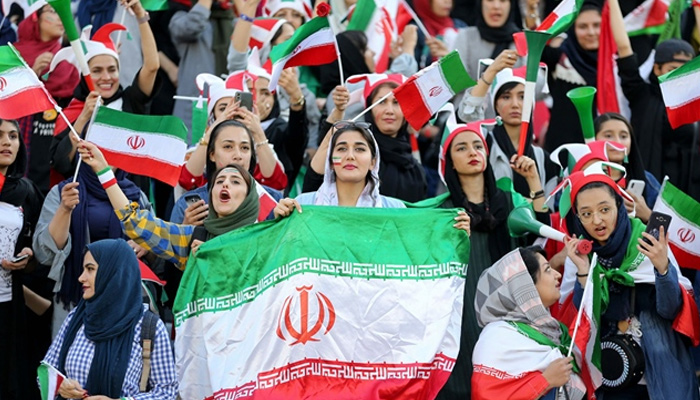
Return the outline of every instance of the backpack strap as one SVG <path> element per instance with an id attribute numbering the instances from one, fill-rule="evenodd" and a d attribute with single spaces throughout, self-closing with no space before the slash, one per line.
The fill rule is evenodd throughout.
<path id="1" fill-rule="evenodd" d="M 157 324 L 159 317 L 151 311 L 147 311 L 144 313 L 141 328 L 142 365 L 143 364 L 139 387 L 140 392 L 144 392 L 147 390 L 148 380 L 150 375 L 151 363 L 151 356 L 153 349 L 154 341 L 156 333 Z"/>

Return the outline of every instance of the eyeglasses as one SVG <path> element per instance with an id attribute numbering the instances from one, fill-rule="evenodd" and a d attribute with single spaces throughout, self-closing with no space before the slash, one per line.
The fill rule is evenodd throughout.
<path id="1" fill-rule="evenodd" d="M 598 210 L 593 212 L 587 211 L 581 212 L 577 214 L 578 218 L 584 223 L 589 223 L 593 221 L 595 215 L 597 214 L 600 219 L 603 219 L 610 215 L 613 215 L 614 209 L 611 207 L 603 207 Z"/>
<path id="2" fill-rule="evenodd" d="M 335 131 L 348 129 L 357 128 L 369 131 L 371 131 L 371 124 L 367 122 L 359 121 L 338 121 L 332 125 Z"/>

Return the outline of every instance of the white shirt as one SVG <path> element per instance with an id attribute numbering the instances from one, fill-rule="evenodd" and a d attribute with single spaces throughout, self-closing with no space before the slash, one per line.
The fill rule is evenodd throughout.
<path id="1" fill-rule="evenodd" d="M 23 214 L 22 209 L 4 202 L 0 202 L 0 260 L 9 260 L 14 257 L 15 247 L 23 225 Z M 0 303 L 4 302 L 8 302 L 12 300 L 12 278 L 11 271 L 0 267 Z"/>

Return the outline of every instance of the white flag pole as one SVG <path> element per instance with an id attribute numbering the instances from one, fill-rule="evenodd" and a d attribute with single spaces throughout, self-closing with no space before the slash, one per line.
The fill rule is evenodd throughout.
<path id="1" fill-rule="evenodd" d="M 343 86 L 345 85 L 345 82 L 342 61 L 340 51 L 337 41 L 336 33 L 333 24 L 328 23 L 333 35 L 336 52 L 338 61 L 340 78 L 340 85 Z"/>
<path id="2" fill-rule="evenodd" d="M 98 96 L 95 108 L 94 109 L 88 126 L 88 130 L 86 133 L 85 141 L 86 139 L 87 141 L 89 133 L 98 111 L 101 106 L 100 105 L 101 100 L 101 96 Z M 73 179 L 74 183 L 77 179 L 78 174 L 80 166 L 82 161 L 82 157 L 81 156 L 78 160 L 75 171 Z"/>
<path id="3" fill-rule="evenodd" d="M 117 38 L 115 47 L 118 52 L 119 52 L 121 42 L 122 30 L 117 31 Z M 125 7 L 120 7 L 124 10 L 121 16 L 120 23 L 120 25 L 125 26 L 125 20 L 128 9 Z"/>
<path id="4" fill-rule="evenodd" d="M 354 122 L 364 115 L 376 106 L 393 94 L 393 91 L 389 91 L 388 93 L 364 110 L 359 114 L 353 118 L 352 117 L 351 122 Z"/>

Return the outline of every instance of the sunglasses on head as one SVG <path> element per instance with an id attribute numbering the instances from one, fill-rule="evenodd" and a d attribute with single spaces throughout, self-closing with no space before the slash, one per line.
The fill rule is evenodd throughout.
<path id="1" fill-rule="evenodd" d="M 361 121 L 341 121 L 334 123 L 332 127 L 336 130 L 335 131 L 343 129 L 348 129 L 357 128 L 365 130 L 370 131 L 371 125 L 370 123 Z"/>

